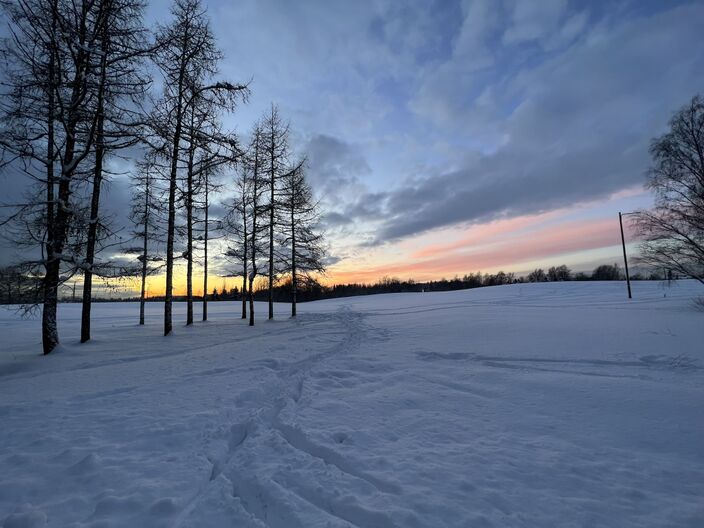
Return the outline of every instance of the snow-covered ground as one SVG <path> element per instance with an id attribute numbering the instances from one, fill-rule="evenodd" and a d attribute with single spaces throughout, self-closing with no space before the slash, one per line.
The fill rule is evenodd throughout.
<path id="1" fill-rule="evenodd" d="M 623 283 L 571 283 L 516 285 L 446 293 L 400 294 L 332 300 L 301 305 L 298 321 L 287 318 L 287 305 L 278 306 L 277 320 L 248 328 L 238 317 L 239 303 L 211 303 L 211 321 L 188 328 L 177 325 L 173 337 L 160 337 L 162 305 L 148 305 L 148 326 L 138 328 L 136 304 L 95 304 L 94 343 L 78 345 L 79 305 L 60 306 L 62 350 L 48 357 L 39 356 L 39 321 L 20 319 L 13 311 L 0 310 L 0 524 L 8 528 L 41 526 L 148 527 L 266 526 L 277 528 L 344 526 L 375 527 L 630 527 L 704 527 L 704 313 L 695 310 L 690 299 L 704 292 L 696 283 L 681 282 L 672 287 L 638 282 L 628 303 Z"/>

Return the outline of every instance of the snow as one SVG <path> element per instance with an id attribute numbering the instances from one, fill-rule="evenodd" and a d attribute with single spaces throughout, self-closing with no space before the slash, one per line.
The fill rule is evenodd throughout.
<path id="1" fill-rule="evenodd" d="M 79 345 L 80 305 L 59 305 L 62 344 L 57 354 L 40 357 L 39 320 L 23 320 L 11 310 L 0 310 L 0 526 L 145 527 L 423 527 L 704 526 L 704 380 L 703 313 L 695 309 L 691 298 L 704 295 L 704 287 L 682 280 L 670 289 L 657 282 L 634 282 L 634 300 L 627 301 L 623 283 L 557 283 L 514 285 L 455 292 L 381 295 L 300 304 L 298 320 L 287 318 L 288 305 L 277 305 L 277 320 L 264 321 L 265 305 L 258 305 L 258 325 L 251 329 L 239 317 L 240 303 L 209 303 L 211 322 L 177 327 L 172 337 L 161 337 L 162 304 L 147 304 L 147 326 L 137 327 L 137 304 L 95 303 L 92 342 Z M 176 321 L 184 320 L 185 306 L 176 305 Z"/>

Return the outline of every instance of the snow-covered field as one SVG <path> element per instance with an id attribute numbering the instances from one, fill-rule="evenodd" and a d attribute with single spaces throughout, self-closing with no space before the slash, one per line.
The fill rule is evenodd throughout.
<path id="1" fill-rule="evenodd" d="M 78 345 L 79 305 L 60 307 L 61 352 L 41 358 L 37 320 L 21 320 L 14 312 L 0 308 L 0 525 L 7 527 L 51 526 L 144 527 L 268 526 L 278 528 L 345 526 L 374 527 L 687 527 L 704 527 L 704 313 L 695 310 L 690 298 L 704 293 L 698 284 L 683 281 L 673 286 L 635 282 L 633 301 L 627 302 L 623 283 L 571 283 L 516 285 L 445 293 L 381 295 L 301 304 L 298 321 L 287 318 L 287 305 L 278 306 L 278 319 L 249 328 L 238 317 L 239 303 L 211 303 L 211 322 L 177 328 L 173 337 L 160 337 L 162 305 L 148 305 L 148 326 L 137 327 L 137 305 L 95 304 L 94 343 Z"/>

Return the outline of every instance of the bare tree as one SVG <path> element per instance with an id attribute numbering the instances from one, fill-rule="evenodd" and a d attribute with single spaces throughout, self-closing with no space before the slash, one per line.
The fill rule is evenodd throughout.
<path id="1" fill-rule="evenodd" d="M 265 220 L 266 208 L 263 197 L 266 190 L 266 184 L 263 161 L 264 155 L 263 132 L 261 124 L 257 122 L 254 126 L 246 160 L 250 167 L 251 180 L 251 226 L 249 250 L 250 263 L 247 292 L 249 303 L 249 326 L 255 325 L 254 303 L 254 282 L 262 265 L 261 260 L 263 251 L 262 244 L 262 238 L 268 227 Z"/>
<path id="2" fill-rule="evenodd" d="M 170 117 L 166 133 L 162 132 L 167 138 L 170 167 L 169 182 L 167 226 L 166 275 L 164 318 L 164 334 L 168 335 L 172 329 L 173 280 L 177 180 L 184 122 L 190 106 L 208 93 L 219 98 L 222 107 L 233 108 L 237 96 L 246 96 L 248 87 L 224 82 L 206 83 L 217 71 L 217 63 L 221 56 L 217 48 L 204 8 L 199 0 L 176 0 L 172 10 L 174 20 L 170 25 L 160 28 L 157 37 L 158 50 L 156 61 L 164 77 L 164 93 L 161 104 L 164 110 L 161 114 Z"/>
<path id="3" fill-rule="evenodd" d="M 542 268 L 539 268 L 534 270 L 528 274 L 527 278 L 529 282 L 545 282 L 548 280 L 548 276 Z"/>
<path id="4" fill-rule="evenodd" d="M 547 280 L 552 282 L 563 281 L 569 281 L 571 278 L 571 270 L 567 266 L 563 264 L 564 265 L 550 267 L 547 273 Z"/>
<path id="5" fill-rule="evenodd" d="M 94 273 L 99 272 L 95 260 L 101 223 L 100 212 L 100 201 L 101 189 L 105 175 L 104 163 L 108 154 L 138 142 L 140 117 L 134 108 L 134 103 L 139 102 L 145 94 L 150 84 L 150 79 L 143 71 L 144 65 L 142 61 L 148 50 L 142 18 L 143 5 L 140 0 L 104 0 L 106 13 L 100 36 L 100 59 L 96 74 L 98 88 L 94 165 L 85 255 L 81 267 L 83 274 L 82 312 L 81 323 L 81 343 L 90 340 L 90 319 L 92 296 L 92 281 Z"/>
<path id="6" fill-rule="evenodd" d="M 262 124 L 265 171 L 269 193 L 268 216 L 269 216 L 268 227 L 269 246 L 268 251 L 268 318 L 272 320 L 274 316 L 273 307 L 273 288 L 277 273 L 276 266 L 275 234 L 278 222 L 279 203 L 277 194 L 280 180 L 286 171 L 289 153 L 288 139 L 289 127 L 279 116 L 278 108 L 272 104 L 270 111 L 265 117 Z"/>
<path id="7" fill-rule="evenodd" d="M 226 205 L 226 214 L 223 220 L 223 229 L 228 242 L 226 256 L 236 264 L 231 276 L 242 276 L 241 296 L 242 306 L 241 319 L 247 319 L 248 286 L 249 268 L 250 264 L 249 259 L 250 246 L 251 242 L 252 224 L 254 220 L 254 190 L 252 174 L 253 168 L 252 160 L 247 153 L 239 164 L 233 165 L 235 178 L 234 182 L 235 194 L 231 201 Z"/>
<path id="8" fill-rule="evenodd" d="M 212 170 L 206 170 L 203 174 L 203 186 L 204 190 L 203 209 L 204 213 L 203 232 L 203 282 L 202 305 L 202 320 L 207 322 L 208 314 L 208 245 L 210 233 L 210 216 L 209 214 Z"/>
<path id="9" fill-rule="evenodd" d="M 92 154 L 98 126 L 98 112 L 95 107 L 104 96 L 104 83 L 98 82 L 101 60 L 101 38 L 108 20 L 109 2 L 46 0 L 15 0 L 6 7 L 12 36 L 4 42 L 3 54 L 9 61 L 6 73 L 6 91 L 2 100 L 3 127 L 1 143 L 4 151 L 11 155 L 15 167 L 39 184 L 40 189 L 29 202 L 20 205 L 11 218 L 20 222 L 25 228 L 26 244 L 40 246 L 43 255 L 31 264 L 43 268 L 42 344 L 44 353 L 49 354 L 59 343 L 56 314 L 59 288 L 64 276 L 71 276 L 79 263 L 69 239 L 78 232 L 75 227 L 79 207 L 74 196 L 81 176 L 86 175 L 81 164 Z M 72 267 L 72 271 L 62 275 L 62 263 Z"/>
<path id="10" fill-rule="evenodd" d="M 139 262 L 140 286 L 140 303 L 139 324 L 143 326 L 145 319 L 146 286 L 148 277 L 161 269 L 164 261 L 150 244 L 157 244 L 161 242 L 160 233 L 160 228 L 163 221 L 163 208 L 159 199 L 159 191 L 157 187 L 159 167 L 154 159 L 148 159 L 138 165 L 138 172 L 132 179 L 134 192 L 130 219 L 135 226 L 134 235 L 136 239 L 141 239 L 141 246 L 127 249 L 127 253 L 136 253 Z"/>
<path id="11" fill-rule="evenodd" d="M 186 298 L 187 310 L 186 325 L 191 325 L 193 321 L 193 273 L 194 251 L 194 227 L 195 223 L 194 214 L 194 199 L 196 192 L 195 159 L 198 146 L 198 130 L 202 124 L 202 115 L 197 110 L 195 101 L 188 110 L 189 119 L 185 128 L 185 138 L 187 142 L 186 181 L 186 189 L 181 193 L 186 216 L 185 230 L 186 234 L 186 248 L 183 254 L 186 260 Z"/>
<path id="12" fill-rule="evenodd" d="M 284 272 L 290 274 L 291 280 L 291 316 L 296 317 L 297 294 L 300 276 L 309 278 L 311 274 L 319 274 L 325 271 L 324 259 L 325 253 L 322 234 L 318 230 L 320 220 L 318 206 L 314 199 L 312 190 L 305 177 L 305 161 L 301 161 L 282 176 L 281 191 L 281 204 L 286 213 L 281 244 L 287 248 L 287 257 L 284 261 Z"/>
<path id="13" fill-rule="evenodd" d="M 209 248 L 209 243 L 213 238 L 217 238 L 222 222 L 217 219 L 212 219 L 210 214 L 211 198 L 211 193 L 219 191 L 221 186 L 216 179 L 224 165 L 237 162 L 240 154 L 235 135 L 222 136 L 215 134 L 203 150 L 197 173 L 199 185 L 201 192 L 198 198 L 197 205 L 203 216 L 202 223 L 202 235 L 198 237 L 198 241 L 202 242 L 203 262 L 202 260 L 203 274 L 202 320 L 207 322 L 208 314 Z"/>
<path id="14" fill-rule="evenodd" d="M 21 266 L 8 266 L 0 269 L 0 302 L 4 304 L 29 304 L 36 303 L 41 290 L 41 278 L 29 275 Z"/>
<path id="15" fill-rule="evenodd" d="M 653 165 L 649 172 L 648 188 L 655 193 L 655 206 L 652 210 L 638 212 L 635 224 L 638 231 L 644 240 L 640 247 L 641 255 L 640 260 L 648 264 L 671 270 L 704 283 L 704 98 L 698 94 L 686 105 L 677 111 L 670 121 L 670 131 L 652 141 L 650 149 Z"/>
<path id="16" fill-rule="evenodd" d="M 236 217 L 240 219 L 238 227 L 241 243 L 239 248 L 233 249 L 234 255 L 240 257 L 242 264 L 242 288 L 241 292 L 242 302 L 242 310 L 241 319 L 247 319 L 247 300 L 248 286 L 247 282 L 248 274 L 248 256 L 250 225 L 252 213 L 253 199 L 252 186 L 249 177 L 249 168 L 247 164 L 242 165 L 237 182 L 238 198 L 235 204 Z"/>
<path id="17" fill-rule="evenodd" d="M 224 165 L 236 163 L 240 154 L 236 134 L 222 134 L 219 119 L 222 102 L 211 98 L 196 98 L 189 109 L 190 118 L 186 127 L 184 139 L 187 143 L 186 178 L 186 189 L 182 192 L 186 221 L 185 229 L 186 237 L 186 249 L 184 253 L 187 263 L 187 326 L 193 323 L 193 274 L 197 242 L 202 242 L 203 260 L 203 321 L 207 320 L 208 270 L 208 242 L 212 236 L 210 212 L 210 192 L 220 189 L 215 179 Z M 197 215 L 202 213 L 202 219 Z"/>

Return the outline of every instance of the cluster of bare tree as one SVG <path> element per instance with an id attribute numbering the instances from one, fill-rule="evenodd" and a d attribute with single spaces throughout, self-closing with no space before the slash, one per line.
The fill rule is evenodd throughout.
<path id="1" fill-rule="evenodd" d="M 237 269 L 233 274 L 242 276 L 242 318 L 247 319 L 247 301 L 249 305 L 249 324 L 254 326 L 254 281 L 258 276 L 267 279 L 268 319 L 274 318 L 273 301 L 274 287 L 278 278 L 285 275 L 291 279 L 291 316 L 296 316 L 296 297 L 301 277 L 307 278 L 310 273 L 322 273 L 324 250 L 321 235 L 315 230 L 319 220 L 317 204 L 314 200 L 312 191 L 305 177 L 305 159 L 292 161 L 288 138 L 289 126 L 280 118 L 277 108 L 272 105 L 271 109 L 253 128 L 250 142 L 239 165 L 237 199 L 232 203 L 227 216 L 227 231 L 232 239 L 228 254 L 236 263 Z"/>
<path id="2" fill-rule="evenodd" d="M 623 280 L 623 274 L 617 264 L 605 264 L 597 266 L 590 274 L 583 272 L 573 273 L 566 265 L 554 266 L 550 267 L 547 272 L 541 268 L 536 269 L 529 273 L 525 278 L 521 277 L 519 282 L 558 282 L 575 280 L 576 281 L 590 281 L 588 280 L 600 281 Z M 633 276 L 634 280 L 642 280 L 647 278 L 639 274 Z M 660 280 L 656 275 L 651 275 L 649 278 L 653 280 Z"/>
<path id="3" fill-rule="evenodd" d="M 652 210 L 639 212 L 636 218 L 636 227 L 643 241 L 640 248 L 640 261 L 655 267 L 662 268 L 704 283 L 704 98 L 698 94 L 686 105 L 677 111 L 671 119 L 669 132 L 653 141 L 649 150 L 654 162 L 649 174 L 648 186 L 655 194 L 655 206 Z"/>
<path id="4" fill-rule="evenodd" d="M 56 315 L 59 285 L 77 272 L 84 275 L 84 294 L 83 319 L 89 321 L 92 278 L 96 273 L 112 273 L 95 260 L 96 253 L 114 240 L 109 224 L 99 216 L 101 186 L 106 175 L 105 162 L 106 156 L 137 143 L 142 122 L 140 104 L 150 84 L 142 65 L 150 49 L 142 21 L 143 6 L 139 0 L 115 0 L 76 2 L 61 0 L 18 0 L 4 5 L 10 24 L 11 35 L 3 44 L 3 56 L 6 61 L 5 92 L 2 99 L 3 124 L 0 139 L 4 154 L 3 163 L 24 173 L 34 181 L 24 202 L 2 222 L 12 228 L 15 241 L 26 247 L 39 249 L 35 258 L 24 263 L 25 274 L 42 277 L 42 332 L 44 353 L 50 353 L 58 343 Z M 85 326 L 81 335 L 89 336 L 89 326 Z"/>
<path id="5" fill-rule="evenodd" d="M 249 96 L 249 86 L 216 79 L 221 56 L 201 0 L 174 0 L 171 21 L 152 32 L 143 26 L 143 0 L 11 0 L 3 4 L 12 31 L 0 50 L 6 73 L 0 100 L 2 165 L 7 170 L 25 174 L 33 182 L 21 204 L 5 204 L 7 213 L 0 221 L 4 233 L 32 257 L 12 268 L 41 290 L 43 351 L 48 355 L 59 343 L 57 320 L 58 291 L 62 283 L 78 275 L 83 283 L 81 341 L 89 341 L 94 276 L 105 278 L 141 276 L 140 321 L 143 325 L 147 277 L 157 272 L 165 272 L 164 334 L 171 333 L 175 265 L 178 258 L 186 262 L 187 325 L 193 322 L 195 255 L 203 256 L 203 320 L 207 319 L 208 245 L 214 235 L 231 237 L 232 255 L 241 259 L 249 290 L 256 275 L 267 276 L 270 290 L 278 277 L 288 273 L 293 279 L 294 289 L 299 271 L 322 270 L 320 238 L 315 232 L 316 214 L 312 194 L 303 175 L 304 162 L 289 163 L 288 127 L 282 122 L 275 107 L 254 129 L 250 143 L 243 149 L 234 133 L 223 130 L 220 118 Z M 130 159 L 133 196 L 130 218 L 135 227 L 131 238 L 118 235 L 101 201 L 101 192 L 117 166 L 113 159 Z M 232 208 L 226 219 L 211 219 L 211 200 L 227 173 L 236 189 L 233 197 L 222 191 Z M 114 257 L 117 249 L 136 258 L 135 262 L 98 257 L 109 247 Z M 160 94 L 154 93 L 151 71 L 160 72 Z M 238 229 L 221 229 L 236 224 Z"/>
<path id="6" fill-rule="evenodd" d="M 0 268 L 0 303 L 9 304 L 13 304 L 36 303 L 38 300 L 37 296 L 38 290 L 37 284 L 41 279 L 34 277 L 29 277 L 23 273 L 16 267 L 11 266 Z"/>

